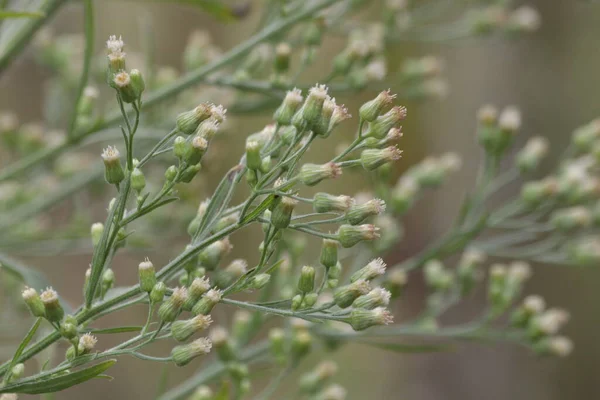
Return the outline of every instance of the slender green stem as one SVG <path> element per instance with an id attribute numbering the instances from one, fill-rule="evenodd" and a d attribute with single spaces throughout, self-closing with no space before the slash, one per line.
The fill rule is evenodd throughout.
<path id="1" fill-rule="evenodd" d="M 345 321 L 346 317 L 339 317 L 328 314 L 319 313 L 309 314 L 282 309 L 278 309 L 251 303 L 239 301 L 227 298 L 221 300 L 221 303 L 235 306 L 242 308 L 269 314 L 273 314 L 285 317 L 294 317 L 311 321 L 316 320 L 322 320 Z"/>

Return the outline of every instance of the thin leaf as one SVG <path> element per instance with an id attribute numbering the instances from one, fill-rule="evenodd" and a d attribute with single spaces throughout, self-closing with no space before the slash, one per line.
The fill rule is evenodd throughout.
<path id="1" fill-rule="evenodd" d="M 454 349 L 453 346 L 446 344 L 413 344 L 391 343 L 384 343 L 361 341 L 356 342 L 385 350 L 390 351 L 401 353 L 420 353 L 435 352 L 450 351 Z"/>
<path id="2" fill-rule="evenodd" d="M 15 393 L 38 394 L 61 391 L 94 378 L 100 375 L 117 362 L 114 358 L 100 363 L 91 367 L 83 369 L 63 375 L 54 376 L 48 379 L 32 381 L 26 381 L 22 383 L 17 382 L 0 388 L 0 393 Z"/>
<path id="3" fill-rule="evenodd" d="M 104 328 L 95 329 L 91 329 L 87 332 L 97 334 L 110 334 L 125 333 L 136 332 L 141 331 L 142 327 L 143 326 L 122 326 L 124 327 Z"/>
<path id="4" fill-rule="evenodd" d="M 45 16 L 45 14 L 38 12 L 17 11 L 15 10 L 0 10 L 0 19 L 26 18 L 40 18 Z"/>
<path id="5" fill-rule="evenodd" d="M 17 349 L 14 355 L 8 368 L 7 373 L 4 380 L 6 382 L 10 377 L 13 367 L 17 364 L 20 357 L 23 352 L 29 343 L 33 338 L 42 321 L 42 317 L 38 317 L 36 321 L 23 340 Z"/>
<path id="6" fill-rule="evenodd" d="M 274 194 L 270 195 L 262 202 L 251 212 L 246 215 L 243 220 L 242 223 L 243 224 L 247 223 L 253 220 L 262 214 L 265 210 L 271 206 L 277 197 Z"/>

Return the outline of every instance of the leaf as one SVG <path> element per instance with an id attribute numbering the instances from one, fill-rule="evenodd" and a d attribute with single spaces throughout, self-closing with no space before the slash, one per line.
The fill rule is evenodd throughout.
<path id="1" fill-rule="evenodd" d="M 224 4 L 222 0 L 138 0 L 136 1 L 155 2 L 164 2 L 186 4 L 186 5 L 195 6 L 200 8 L 207 13 L 222 21 L 231 21 L 236 19 L 236 15 L 232 6 Z"/>
<path id="2" fill-rule="evenodd" d="M 18 362 L 19 358 L 27 346 L 34 336 L 41 323 L 43 319 L 40 316 L 36 321 L 23 340 L 17 349 L 15 353 L 7 370 L 7 372 L 4 379 L 6 383 L 10 377 L 13 368 Z"/>
<path id="3" fill-rule="evenodd" d="M 363 344 L 378 348 L 385 350 L 390 351 L 401 353 L 419 353 L 436 352 L 449 351 L 453 350 L 453 346 L 446 344 L 417 344 L 387 343 L 382 343 L 362 341 L 358 341 L 355 343 Z"/>
<path id="4" fill-rule="evenodd" d="M 91 367 L 83 369 L 63 375 L 53 376 L 47 379 L 31 381 L 26 381 L 21 383 L 17 382 L 0 388 L 0 393 L 15 393 L 38 394 L 60 391 L 92 379 L 100 375 L 117 362 L 114 358 L 100 363 Z"/>
<path id="5" fill-rule="evenodd" d="M 125 333 L 136 332 L 141 331 L 142 327 L 143 326 L 122 326 L 124 327 L 104 328 L 95 329 L 91 329 L 87 332 L 97 334 L 110 334 Z"/>
<path id="6" fill-rule="evenodd" d="M 15 10 L 0 10 L 0 20 L 2 19 L 25 18 L 40 18 L 45 16 L 45 14 L 38 12 L 17 11 Z"/>
<path id="7" fill-rule="evenodd" d="M 229 383 L 227 381 L 223 380 L 221 383 L 221 387 L 219 391 L 215 396 L 214 399 L 217 400 L 226 400 L 230 399 L 229 393 L 230 391 Z"/>
<path id="8" fill-rule="evenodd" d="M 246 215 L 243 220 L 242 223 L 243 224 L 247 223 L 253 220 L 263 213 L 266 209 L 270 207 L 273 202 L 275 201 L 276 197 L 275 195 L 271 194 L 262 202 L 251 212 Z"/>

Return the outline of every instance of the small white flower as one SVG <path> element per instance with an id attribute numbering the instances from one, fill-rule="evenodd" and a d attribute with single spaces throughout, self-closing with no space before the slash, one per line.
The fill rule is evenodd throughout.
<path id="1" fill-rule="evenodd" d="M 42 301 L 46 304 L 48 303 L 52 303 L 58 301 L 58 295 L 56 291 L 50 287 L 48 287 L 42 292 L 40 296 Z"/>
<path id="2" fill-rule="evenodd" d="M 86 352 L 90 352 L 95 346 L 97 342 L 97 338 L 89 333 L 86 333 L 80 337 L 79 344 L 80 347 Z"/>
<path id="3" fill-rule="evenodd" d="M 106 44 L 107 48 L 111 53 L 123 51 L 124 43 L 121 36 L 117 39 L 116 35 L 111 35 L 107 41 Z"/>

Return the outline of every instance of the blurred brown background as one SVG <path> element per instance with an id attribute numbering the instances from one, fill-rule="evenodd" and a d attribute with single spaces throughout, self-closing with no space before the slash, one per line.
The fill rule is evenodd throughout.
<path id="1" fill-rule="evenodd" d="M 473 134 L 476 110 L 484 103 L 515 104 L 521 108 L 524 118 L 521 142 L 533 134 L 550 137 L 555 151 L 565 147 L 573 129 L 599 115 L 598 103 L 600 60 L 600 5 L 591 1 L 561 0 L 539 0 L 528 2 L 540 10 L 544 22 L 539 32 L 516 41 L 491 39 L 463 40 L 437 44 L 403 43 L 390 46 L 394 58 L 431 54 L 441 55 L 446 61 L 446 74 L 450 84 L 450 94 L 443 100 L 407 105 L 410 113 L 401 144 L 406 156 L 397 166 L 403 169 L 426 154 L 454 150 L 464 157 L 464 168 L 440 194 L 428 197 L 416 208 L 407 221 L 405 241 L 393 258 L 398 260 L 417 251 L 428 241 L 441 233 L 454 217 L 465 190 L 472 184 L 480 155 Z M 572 312 L 572 321 L 565 332 L 577 344 L 573 355 L 567 359 L 539 359 L 529 352 L 511 345 L 462 344 L 454 352 L 426 355 L 398 355 L 363 347 L 348 347 L 332 356 L 344 366 L 337 380 L 349 390 L 349 399 L 474 400 L 556 400 L 600 398 L 600 343 L 600 314 L 597 308 L 600 271 L 535 265 L 535 274 L 525 291 L 544 295 L 550 305 L 563 306 Z M 257 5 L 247 19 L 233 26 L 220 24 L 204 14 L 179 5 L 126 2 L 116 1 L 96 1 L 98 49 L 109 34 L 123 34 L 129 49 L 139 49 L 141 41 L 138 20 L 143 19 L 150 24 L 154 33 L 157 63 L 180 67 L 182 50 L 190 32 L 199 28 L 209 30 L 218 44 L 226 50 L 251 33 L 257 19 Z M 122 358 L 112 372 L 116 379 L 110 383 L 102 380 L 56 394 L 55 399 L 152 398 L 163 366 Z M 42 115 L 40 98 L 47 74 L 33 62 L 31 53 L 25 53 L 0 81 L 0 109 L 15 109 L 22 120 L 39 120 Z M 38 257 L 27 260 L 41 268 L 56 281 L 56 285 L 73 303 L 80 300 L 80 282 L 69 274 L 76 263 L 84 270 L 88 262 L 87 257 L 71 257 L 54 260 Z M 52 24 L 57 32 L 81 32 L 81 8 L 74 3 L 62 10 Z M 462 321 L 476 309 L 476 304 L 470 303 L 447 315 L 446 321 Z M 169 365 L 169 380 L 172 384 L 192 373 L 193 368 L 181 369 Z M 258 130 L 268 119 L 253 118 L 243 124 L 248 133 Z M 140 317 L 135 311 L 110 318 L 131 324 Z M 370 93 L 350 99 L 339 96 L 353 111 Z M 405 301 L 410 309 L 412 300 L 419 297 L 419 287 L 414 287 Z M 135 280 L 132 271 L 123 273 L 123 280 Z M 338 49 L 343 42 L 330 41 L 325 45 Z M 238 152 L 224 155 L 233 162 Z M 282 390 L 278 398 L 288 398 Z M 241 243 L 236 250 L 243 252 Z"/>

